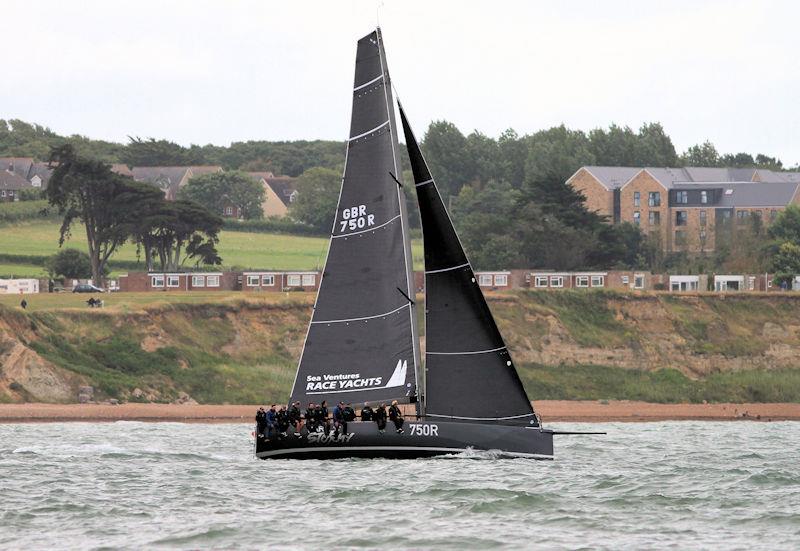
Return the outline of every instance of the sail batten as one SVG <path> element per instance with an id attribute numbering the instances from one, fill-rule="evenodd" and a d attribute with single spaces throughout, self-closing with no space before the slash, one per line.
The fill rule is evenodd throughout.
<path id="1" fill-rule="evenodd" d="M 484 298 L 467 257 L 401 105 L 400 113 L 417 193 L 424 242 L 426 315 L 425 415 L 456 420 L 536 425 L 536 416 L 489 308 Z"/>
<path id="2" fill-rule="evenodd" d="M 355 403 L 392 400 L 409 401 L 415 390 L 415 375 L 419 364 L 415 306 L 404 297 L 413 294 L 410 275 L 411 264 L 404 198 L 397 194 L 398 186 L 390 173 L 398 173 L 397 140 L 388 74 L 380 33 L 376 30 L 358 41 L 350 131 L 346 144 L 345 167 L 328 251 L 317 296 L 292 390 L 291 400 L 322 402 L 346 399 Z"/>

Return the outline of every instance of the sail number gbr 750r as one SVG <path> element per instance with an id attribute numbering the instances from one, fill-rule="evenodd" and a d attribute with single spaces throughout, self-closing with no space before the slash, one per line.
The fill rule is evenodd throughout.
<path id="1" fill-rule="evenodd" d="M 339 222 L 341 225 L 340 232 L 347 230 L 353 231 L 366 228 L 375 225 L 375 218 L 374 214 L 367 214 L 366 209 L 366 205 L 357 205 L 359 206 L 348 207 L 342 210 L 342 218 Z"/>

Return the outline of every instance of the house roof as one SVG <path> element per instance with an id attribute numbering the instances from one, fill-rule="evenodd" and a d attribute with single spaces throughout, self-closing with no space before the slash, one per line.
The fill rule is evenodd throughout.
<path id="1" fill-rule="evenodd" d="M 755 183 L 748 181 L 744 182 L 726 182 L 706 183 L 699 187 L 698 182 L 688 183 L 674 183 L 673 188 L 678 190 L 687 189 L 697 189 L 701 187 L 705 189 L 724 189 L 720 202 L 712 206 L 717 208 L 734 207 L 773 207 L 784 206 L 790 203 L 798 190 L 800 183 L 790 182 L 767 182 Z"/>
<path id="2" fill-rule="evenodd" d="M 199 165 L 197 166 L 192 166 L 188 167 L 191 171 L 191 177 L 201 176 L 206 174 L 222 172 L 223 170 L 221 166 L 215 165 Z"/>
<path id="3" fill-rule="evenodd" d="M 42 181 L 43 187 L 46 186 L 49 181 L 53 171 L 50 167 L 48 163 L 42 162 L 32 163 L 27 178 L 30 182 L 36 175 L 40 177 Z"/>
<path id="4" fill-rule="evenodd" d="M 247 172 L 247 174 L 257 179 L 263 179 L 267 180 L 268 179 L 275 178 L 275 175 L 271 172 L 266 171 L 264 172 Z"/>
<path id="5" fill-rule="evenodd" d="M 607 188 L 611 190 L 620 188 L 642 171 L 646 171 L 662 185 L 668 189 L 679 183 L 714 183 L 727 182 L 750 183 L 779 182 L 800 183 L 800 172 L 782 172 L 765 169 L 716 167 L 619 167 L 597 166 L 585 166 L 581 168 L 591 174 Z"/>
<path id="6" fill-rule="evenodd" d="M 112 164 L 111 167 L 112 172 L 125 176 L 129 176 L 133 177 L 133 173 L 127 165 L 123 164 Z"/>
<path id="7" fill-rule="evenodd" d="M 31 167 L 34 163 L 33 158 L 27 157 L 0 157 L 0 170 L 5 171 L 11 170 L 12 171 L 23 178 L 28 179 Z"/>
<path id="8" fill-rule="evenodd" d="M 13 190 L 30 189 L 34 186 L 26 179 L 13 172 L 9 172 L 8 170 L 0 170 L 0 189 L 5 190 Z"/>
<path id="9" fill-rule="evenodd" d="M 133 167 L 132 172 L 134 180 L 150 183 L 154 185 L 163 191 L 168 199 L 175 199 L 181 182 L 189 172 L 190 168 L 186 166 L 178 167 L 157 167 Z"/>
<path id="10" fill-rule="evenodd" d="M 638 167 L 618 167 L 596 166 L 585 166 L 581 168 L 586 170 L 596 178 L 605 187 L 609 189 L 617 189 L 623 185 L 642 169 Z"/>
<path id="11" fill-rule="evenodd" d="M 294 178 L 284 176 L 284 177 L 265 178 L 268 184 L 285 205 L 289 205 L 292 194 L 296 192 L 296 188 L 294 186 Z"/>

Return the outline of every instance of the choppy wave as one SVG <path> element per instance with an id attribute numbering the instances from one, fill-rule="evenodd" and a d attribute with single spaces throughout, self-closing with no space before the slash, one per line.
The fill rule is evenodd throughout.
<path id="1" fill-rule="evenodd" d="M 474 451 L 423 460 L 260 461 L 253 458 L 249 425 L 133 424 L 48 424 L 0 425 L 0 549 L 88 548 L 170 548 L 193 549 L 240 548 L 401 548 L 482 549 L 486 548 L 699 549 L 796 549 L 800 536 L 800 427 L 797 423 L 691 423 L 607 424 L 608 436 L 568 436 L 557 439 L 555 462 L 504 458 L 503 453 Z M 587 425 L 571 424 L 557 427 L 579 430 Z"/>

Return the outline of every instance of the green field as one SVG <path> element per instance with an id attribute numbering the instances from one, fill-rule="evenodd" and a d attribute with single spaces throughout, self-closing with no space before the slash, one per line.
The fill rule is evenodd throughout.
<path id="1" fill-rule="evenodd" d="M 328 239 L 320 237 L 311 237 L 275 234 L 228 231 L 221 231 L 218 249 L 225 268 L 243 268 L 285 270 L 308 270 L 321 269 L 324 263 Z M 51 221 L 38 220 L 0 226 L 0 254 L 9 254 L 39 257 L 52 255 L 58 251 L 58 238 L 59 224 Z M 41 267 L 28 263 L 17 264 L 5 263 L 0 265 L 0 277 L 12 275 L 25 277 L 44 276 L 45 272 Z M 71 239 L 63 246 L 87 250 L 82 226 L 75 226 Z M 136 261 L 136 246 L 127 243 L 113 256 L 112 260 Z M 413 247 L 416 268 L 421 269 L 422 256 L 421 241 L 415 240 Z M 118 275 L 118 270 L 111 275 Z"/>

